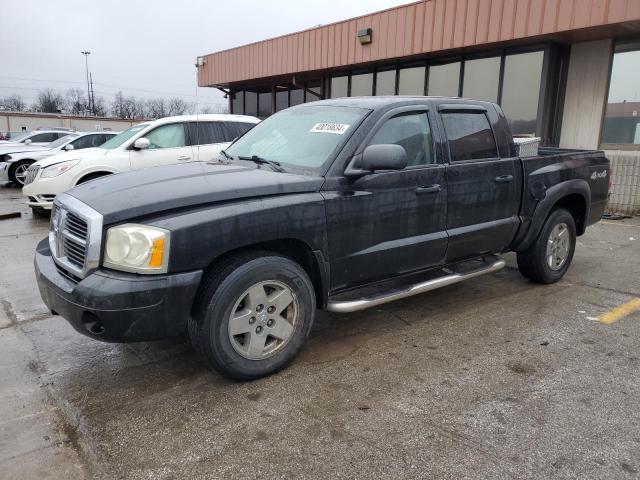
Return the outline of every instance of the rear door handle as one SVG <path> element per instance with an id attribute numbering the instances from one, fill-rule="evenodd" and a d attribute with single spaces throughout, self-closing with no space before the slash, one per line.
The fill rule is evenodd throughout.
<path id="1" fill-rule="evenodd" d="M 191 158 L 191 156 L 185 155 L 181 155 L 183 156 L 178 156 L 178 158 L 177 159 L 181 161 L 190 160 Z"/>
<path id="2" fill-rule="evenodd" d="M 512 181 L 513 181 L 513 175 L 500 175 L 502 176 L 495 177 L 495 182 L 498 183 L 508 183 Z"/>
<path id="3" fill-rule="evenodd" d="M 436 193 L 440 191 L 442 187 L 438 184 L 434 184 L 432 185 L 425 186 L 421 187 L 417 187 L 414 192 L 418 195 L 432 193 Z"/>

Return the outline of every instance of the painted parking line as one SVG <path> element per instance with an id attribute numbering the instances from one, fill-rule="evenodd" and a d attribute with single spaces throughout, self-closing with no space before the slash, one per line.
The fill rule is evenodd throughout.
<path id="1" fill-rule="evenodd" d="M 619 306 L 599 316 L 598 319 L 601 322 L 607 324 L 611 324 L 636 311 L 640 310 L 640 298 L 635 298 L 630 301 Z"/>

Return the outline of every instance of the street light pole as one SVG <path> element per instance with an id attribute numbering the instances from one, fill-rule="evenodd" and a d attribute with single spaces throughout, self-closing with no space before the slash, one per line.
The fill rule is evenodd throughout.
<path id="1" fill-rule="evenodd" d="M 80 52 L 85 56 L 86 76 L 87 82 L 88 106 L 88 109 L 92 112 L 93 110 L 92 105 L 92 101 L 90 91 L 89 75 L 88 64 L 88 56 L 92 53 L 89 51 L 84 51 Z"/>

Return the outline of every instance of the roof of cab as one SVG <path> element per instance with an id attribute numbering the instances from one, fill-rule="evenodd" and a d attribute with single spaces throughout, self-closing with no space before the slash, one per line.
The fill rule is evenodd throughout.
<path id="1" fill-rule="evenodd" d="M 491 102 L 480 101 L 471 99 L 456 97 L 424 96 L 363 96 L 361 97 L 346 97 L 315 101 L 299 105 L 297 106 L 314 105 L 319 105 L 353 107 L 371 109 L 376 109 L 391 106 L 397 104 L 405 104 L 411 101 L 418 101 L 418 103 L 426 103 L 430 101 L 447 102 L 457 103 L 460 102 L 470 102 L 476 104 L 490 105 Z"/>

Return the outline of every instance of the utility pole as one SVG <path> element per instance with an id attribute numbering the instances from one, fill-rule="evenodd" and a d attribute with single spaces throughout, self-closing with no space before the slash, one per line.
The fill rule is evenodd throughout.
<path id="1" fill-rule="evenodd" d="M 91 99 L 90 103 L 91 105 L 91 109 L 94 116 L 96 115 L 95 106 L 95 98 L 94 94 L 92 77 L 92 73 L 91 72 L 89 73 L 90 77 L 90 85 Z"/>
<path id="2" fill-rule="evenodd" d="M 91 112 L 92 110 L 92 101 L 91 96 L 90 83 L 88 65 L 88 56 L 92 53 L 89 51 L 82 51 L 81 53 L 83 54 L 85 58 L 86 74 L 87 86 L 88 104 L 88 108 Z"/>

